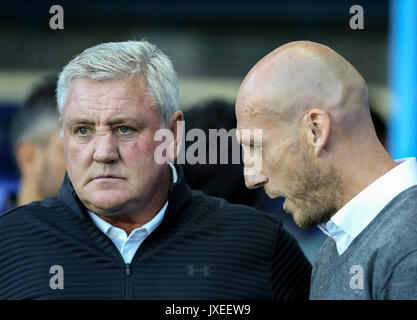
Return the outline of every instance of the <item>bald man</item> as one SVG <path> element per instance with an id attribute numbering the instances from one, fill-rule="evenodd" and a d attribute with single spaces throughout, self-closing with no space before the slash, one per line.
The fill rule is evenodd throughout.
<path id="1" fill-rule="evenodd" d="M 415 157 L 394 161 L 378 140 L 370 115 L 367 85 L 356 69 L 341 56 L 327 46 L 307 41 L 299 41 L 286 44 L 273 51 L 256 64 L 245 78 L 238 93 L 236 108 L 238 136 L 244 151 L 245 168 L 261 161 L 261 170 L 245 170 L 245 181 L 248 188 L 263 187 L 270 198 L 285 197 L 284 210 L 290 213 L 299 227 L 319 226 L 328 237 L 317 255 L 313 270 L 310 295 L 310 299 L 417 299 L 417 165 Z M 257 140 L 243 135 L 243 129 L 262 129 L 262 138 Z M 248 155 L 253 155 L 251 164 L 248 160 Z"/>

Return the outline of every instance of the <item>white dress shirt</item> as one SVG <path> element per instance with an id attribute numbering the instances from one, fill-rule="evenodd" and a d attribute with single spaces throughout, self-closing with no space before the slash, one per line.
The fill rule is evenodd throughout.
<path id="1" fill-rule="evenodd" d="M 352 242 L 366 227 L 390 201 L 403 191 L 417 184 L 417 165 L 416 158 L 404 158 L 395 161 L 400 164 L 389 171 L 368 186 L 364 189 L 346 204 L 326 223 L 319 225 L 319 228 L 327 235 L 331 237 L 335 240 L 337 249 L 339 255 L 343 254 Z"/>
<path id="2" fill-rule="evenodd" d="M 162 222 L 168 205 L 168 200 L 161 210 L 156 214 L 154 218 L 144 225 L 139 228 L 134 229 L 128 237 L 127 234 L 123 229 L 116 227 L 104 220 L 92 211 L 88 210 L 87 211 L 93 222 L 102 232 L 112 240 L 120 252 L 126 264 L 130 263 L 137 250 L 146 237 L 150 235 Z M 175 167 L 170 162 L 173 178 L 173 183 L 176 183 L 178 176 Z"/>

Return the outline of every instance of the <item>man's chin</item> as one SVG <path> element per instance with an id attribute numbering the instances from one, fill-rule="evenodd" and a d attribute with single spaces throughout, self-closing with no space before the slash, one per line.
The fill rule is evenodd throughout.
<path id="1" fill-rule="evenodd" d="M 85 203 L 85 205 L 89 210 L 94 212 L 95 213 L 105 216 L 112 216 L 117 215 L 122 213 L 123 209 L 123 205 L 120 203 L 106 203 L 98 202 L 94 201 L 96 202 L 91 202 Z"/>
<path id="2" fill-rule="evenodd" d="M 122 213 L 123 209 L 127 206 L 128 200 L 124 197 L 119 197 L 115 195 L 113 190 L 110 195 L 106 192 L 101 191 L 96 193 L 93 195 L 86 198 L 82 201 L 87 208 L 92 211 L 99 214 L 107 216 L 111 216 L 116 215 Z"/>
<path id="3" fill-rule="evenodd" d="M 284 211 L 292 216 L 294 222 L 298 227 L 306 229 L 315 225 L 315 223 L 311 220 L 309 215 L 305 213 L 300 211 L 299 209 L 294 207 L 293 203 L 288 203 L 288 200 L 286 200 L 283 205 L 283 207 Z"/>
<path id="4" fill-rule="evenodd" d="M 282 196 L 282 195 L 272 191 L 265 188 L 264 189 L 264 190 L 267 196 L 271 199 L 276 199 L 284 196 Z"/>
<path id="5" fill-rule="evenodd" d="M 305 219 L 293 219 L 296 225 L 301 228 L 306 229 L 312 227 L 317 224 L 313 223 L 311 220 Z"/>

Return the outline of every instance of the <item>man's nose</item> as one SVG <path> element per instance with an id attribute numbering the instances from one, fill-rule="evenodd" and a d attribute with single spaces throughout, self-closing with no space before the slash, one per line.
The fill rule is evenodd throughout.
<path id="1" fill-rule="evenodd" d="M 268 180 L 267 176 L 261 173 L 258 173 L 254 174 L 245 174 L 245 183 L 247 188 L 250 189 L 255 189 L 262 186 L 266 183 L 268 182 Z"/>
<path id="2" fill-rule="evenodd" d="M 95 148 L 93 156 L 94 161 L 102 163 L 109 163 L 118 161 L 119 156 L 118 149 L 118 145 L 115 137 L 111 134 L 100 135 L 96 135 L 95 140 Z"/>

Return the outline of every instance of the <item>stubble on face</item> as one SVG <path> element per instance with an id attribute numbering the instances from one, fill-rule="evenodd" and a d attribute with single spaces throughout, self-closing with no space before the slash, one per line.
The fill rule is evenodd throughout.
<path id="1" fill-rule="evenodd" d="M 284 194 L 279 194 L 273 190 L 268 190 L 268 195 L 273 198 L 280 196 L 284 196 L 286 200 L 286 206 L 285 210 L 292 215 L 294 221 L 299 227 L 306 228 L 328 221 L 334 213 L 338 212 L 340 200 L 342 197 L 342 190 L 340 178 L 335 167 L 331 165 L 324 166 L 323 164 L 319 164 L 305 147 L 298 142 L 289 148 L 289 152 L 296 157 L 298 163 L 295 167 L 287 165 L 285 169 L 282 169 L 284 179 L 287 188 Z"/>

